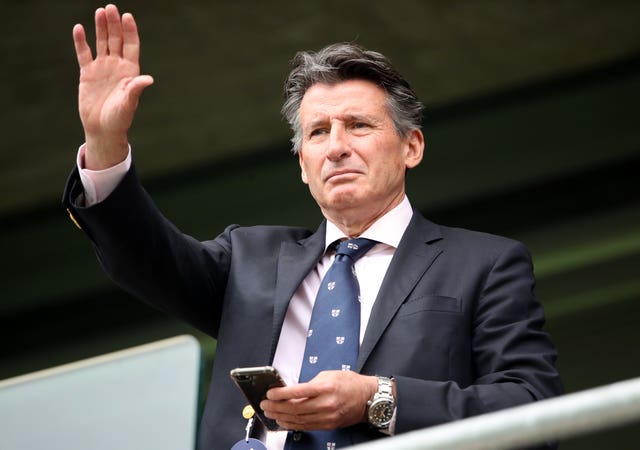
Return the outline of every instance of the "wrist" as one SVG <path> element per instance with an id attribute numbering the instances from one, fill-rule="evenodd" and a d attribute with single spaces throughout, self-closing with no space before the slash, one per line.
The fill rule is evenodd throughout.
<path id="1" fill-rule="evenodd" d="M 395 413 L 396 404 L 395 397 L 395 384 L 394 380 L 386 377 L 376 376 L 377 386 L 376 391 L 367 403 L 366 413 L 367 415 L 367 422 L 373 427 L 384 432 L 389 429 L 393 417 Z"/>
<path id="2" fill-rule="evenodd" d="M 376 393 L 378 388 L 378 376 L 366 376 L 366 385 L 364 399 L 364 410 L 362 416 L 361 422 L 368 423 L 368 415 L 369 403 Z"/>
<path id="3" fill-rule="evenodd" d="M 129 149 L 127 136 L 111 137 L 107 138 L 91 136 L 87 135 L 84 157 L 84 168 L 91 170 L 102 170 L 110 168 L 124 161 L 128 155 Z"/>

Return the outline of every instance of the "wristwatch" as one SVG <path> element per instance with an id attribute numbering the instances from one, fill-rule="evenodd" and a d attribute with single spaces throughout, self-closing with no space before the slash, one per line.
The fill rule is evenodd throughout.
<path id="1" fill-rule="evenodd" d="M 389 426 L 394 413 L 395 405 L 395 400 L 393 396 L 392 382 L 389 378 L 378 376 L 378 388 L 372 399 L 367 402 L 367 417 L 370 425 L 378 429 L 387 429 Z"/>

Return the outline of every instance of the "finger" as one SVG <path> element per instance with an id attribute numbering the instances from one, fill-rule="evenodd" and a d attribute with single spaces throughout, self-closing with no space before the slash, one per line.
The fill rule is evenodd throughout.
<path id="1" fill-rule="evenodd" d="M 96 57 L 106 56 L 108 54 L 107 29 L 107 24 L 105 10 L 104 8 L 98 8 L 95 13 L 95 20 L 96 42 Z"/>
<path id="2" fill-rule="evenodd" d="M 321 403 L 314 399 L 297 399 L 286 401 L 277 401 L 263 400 L 260 404 L 260 406 L 268 417 L 289 422 L 304 423 L 309 422 L 309 417 L 313 417 L 322 412 Z"/>
<path id="3" fill-rule="evenodd" d="M 307 429 L 310 421 L 308 420 L 307 416 L 301 414 L 295 413 L 285 412 L 281 412 L 274 410 L 270 410 L 266 409 L 264 410 L 266 417 L 267 417 L 277 421 L 283 428 L 290 429 L 295 429 L 300 430 Z"/>
<path id="4" fill-rule="evenodd" d="M 86 40 L 86 36 L 85 31 L 83 26 L 79 24 L 76 24 L 73 29 L 73 35 L 74 45 L 78 62 L 81 68 L 87 64 L 91 63 L 93 59 L 92 53 L 90 48 Z"/>
<path id="5" fill-rule="evenodd" d="M 130 100 L 137 102 L 137 101 L 145 88 L 151 85 L 154 81 L 152 77 L 148 75 L 140 75 L 130 80 L 126 87 Z"/>
<path id="6" fill-rule="evenodd" d="M 109 55 L 122 56 L 122 25 L 120 16 L 117 7 L 114 5 L 110 4 L 105 7 L 107 25 L 108 41 L 108 51 Z"/>
<path id="7" fill-rule="evenodd" d="M 317 430 L 334 428 L 332 422 L 319 415 L 314 414 L 304 415 L 289 415 L 279 414 L 272 418 L 283 428 L 291 430 Z"/>
<path id="8" fill-rule="evenodd" d="M 286 387 L 275 387 L 268 390 L 266 394 L 266 398 L 273 401 L 279 401 L 288 400 L 295 397 L 292 394 L 291 385 Z"/>
<path id="9" fill-rule="evenodd" d="M 128 60 L 136 64 L 139 64 L 139 57 L 140 45 L 139 36 L 135 20 L 130 13 L 125 13 L 122 17 L 123 43 L 123 57 Z"/>
<path id="10" fill-rule="evenodd" d="M 317 387 L 310 383 L 302 383 L 284 387 L 280 387 L 269 389 L 267 392 L 267 399 L 277 401 L 314 397 L 318 395 L 319 391 Z"/>
<path id="11" fill-rule="evenodd" d="M 293 400 L 281 402 L 276 402 L 268 400 L 263 400 L 260 405 L 266 416 L 277 421 L 283 428 L 300 430 L 321 429 L 334 428 L 336 423 L 337 418 L 335 408 L 322 408 L 323 403 L 313 399 L 305 399 L 303 400 Z"/>
<path id="12" fill-rule="evenodd" d="M 131 111 L 135 111 L 137 107 L 140 97 L 144 89 L 153 83 L 153 77 L 146 75 L 141 75 L 143 76 L 138 76 L 130 80 L 124 85 L 124 89 L 126 93 L 127 110 Z"/>

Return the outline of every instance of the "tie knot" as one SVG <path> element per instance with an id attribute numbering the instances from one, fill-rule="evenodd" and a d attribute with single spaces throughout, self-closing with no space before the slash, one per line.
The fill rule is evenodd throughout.
<path id="1" fill-rule="evenodd" d="M 371 249 L 377 242 L 366 238 L 358 238 L 356 239 L 351 239 L 344 241 L 340 242 L 336 250 L 336 255 L 345 255 L 350 257 L 354 262 L 361 257 Z"/>

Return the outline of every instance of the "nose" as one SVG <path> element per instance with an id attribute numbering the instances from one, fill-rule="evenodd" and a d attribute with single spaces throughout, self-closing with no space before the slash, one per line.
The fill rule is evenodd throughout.
<path id="1" fill-rule="evenodd" d="M 331 127 L 327 151 L 327 158 L 332 161 L 337 161 L 348 156 L 351 152 L 346 131 L 343 124 L 339 123 L 334 123 Z"/>

